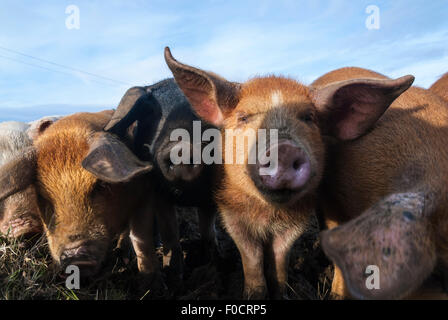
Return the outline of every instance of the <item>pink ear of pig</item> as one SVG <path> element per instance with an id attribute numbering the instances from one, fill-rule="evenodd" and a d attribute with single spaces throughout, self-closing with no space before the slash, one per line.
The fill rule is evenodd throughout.
<path id="1" fill-rule="evenodd" d="M 356 139 L 370 130 L 378 120 L 394 101 L 411 86 L 414 80 L 414 76 L 409 75 L 396 79 L 353 79 L 332 83 L 324 87 L 318 88 L 311 88 L 313 100 L 320 114 L 323 121 L 322 126 L 325 134 L 334 136 L 342 140 L 349 140 Z"/>

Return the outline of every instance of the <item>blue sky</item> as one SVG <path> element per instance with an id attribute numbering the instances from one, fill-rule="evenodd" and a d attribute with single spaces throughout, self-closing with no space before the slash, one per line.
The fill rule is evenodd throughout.
<path id="1" fill-rule="evenodd" d="M 276 0 L 240 1 L 220 0 L 198 1 L 159 0 L 95 1 L 49 1 L 1 0 L 0 19 L 0 120 L 33 120 L 45 115 L 68 114 L 79 111 L 95 111 L 116 106 L 127 88 L 137 85 L 148 85 L 171 75 L 163 60 L 163 48 L 169 44 L 175 57 L 182 61 L 217 73 L 231 80 L 243 81 L 255 75 L 284 74 L 306 83 L 333 69 L 345 66 L 358 66 L 372 69 L 392 77 L 414 74 L 417 85 L 427 87 L 448 70 L 448 0 L 398 0 L 380 1 L 316 0 L 310 1 Z M 370 30 L 365 27 L 367 5 L 376 5 L 380 10 L 380 30 Z M 67 29 L 65 23 L 67 16 L 66 7 L 73 4 L 80 9 L 80 29 Z M 115 80 L 111 81 L 61 67 L 15 53 L 10 50 Z"/>

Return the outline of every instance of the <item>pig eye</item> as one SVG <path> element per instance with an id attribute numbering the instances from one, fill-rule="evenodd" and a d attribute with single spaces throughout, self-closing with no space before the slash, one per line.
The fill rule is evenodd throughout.
<path id="1" fill-rule="evenodd" d="M 244 113 L 240 113 L 242 114 L 238 114 L 238 122 L 244 124 L 249 122 L 249 120 L 250 116 Z"/>
<path id="2" fill-rule="evenodd" d="M 311 112 L 307 112 L 301 115 L 300 116 L 300 120 L 302 120 L 302 121 L 307 123 L 310 124 L 314 122 L 314 116 L 313 112 L 309 111 Z"/>

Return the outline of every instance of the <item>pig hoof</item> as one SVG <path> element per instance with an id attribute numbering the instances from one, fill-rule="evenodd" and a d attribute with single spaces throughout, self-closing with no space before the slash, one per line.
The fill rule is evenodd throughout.
<path id="1" fill-rule="evenodd" d="M 268 298 L 266 289 L 264 287 L 262 288 L 246 289 L 243 294 L 243 300 L 264 300 Z"/>
<path id="2" fill-rule="evenodd" d="M 345 300 L 345 297 L 339 294 L 335 293 L 330 293 L 329 298 L 329 300 Z"/>

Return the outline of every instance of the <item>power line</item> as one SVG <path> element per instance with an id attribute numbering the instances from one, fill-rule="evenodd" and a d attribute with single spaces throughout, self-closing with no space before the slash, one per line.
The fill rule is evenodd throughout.
<path id="1" fill-rule="evenodd" d="M 131 85 L 131 84 L 118 80 L 117 80 L 103 76 L 89 72 L 79 69 L 64 65 L 54 62 L 40 58 L 21 52 L 1 46 L 0 45 L 0 49 L 19 55 L 33 59 L 39 61 L 53 65 L 57 66 L 58 67 L 85 74 L 90 76 L 99 78 L 117 83 L 127 85 Z"/>
<path id="2" fill-rule="evenodd" d="M 52 72 L 73 76 L 73 74 L 71 73 L 66 72 L 49 68 L 39 65 L 26 62 L 9 57 L 1 55 L 0 54 L 0 58 L 6 59 L 12 61 L 26 65 L 42 69 Z M 108 83 L 100 81 L 94 79 L 90 79 L 90 81 L 91 81 L 105 85 L 111 85 L 113 86 L 118 84 L 116 84 Z"/>

